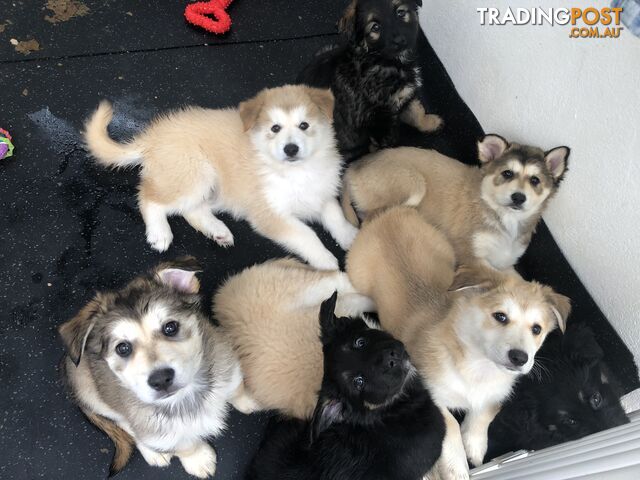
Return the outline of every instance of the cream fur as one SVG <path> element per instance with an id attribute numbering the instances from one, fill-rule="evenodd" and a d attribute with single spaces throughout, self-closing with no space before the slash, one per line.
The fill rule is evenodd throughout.
<path id="1" fill-rule="evenodd" d="M 257 232 L 278 243 L 319 269 L 337 270 L 338 262 L 304 221 L 320 221 L 344 250 L 349 247 L 357 230 L 344 219 L 336 199 L 340 186 L 341 160 L 337 152 L 330 118 L 333 101 L 330 92 L 302 86 L 286 86 L 265 90 L 236 109 L 215 110 L 191 107 L 160 116 L 129 143 L 119 144 L 108 137 L 107 128 L 112 116 L 111 106 L 103 101 L 86 125 L 85 138 L 89 150 L 99 163 L 113 167 L 142 166 L 139 193 L 140 210 L 146 225 L 148 243 L 158 251 L 165 251 L 174 239 L 166 216 L 182 215 L 192 226 L 223 247 L 233 246 L 235 238 L 227 226 L 215 216 L 215 212 L 227 212 L 238 218 L 246 219 Z M 294 143 L 300 147 L 295 161 L 289 161 L 282 150 L 287 143 Z M 282 129 L 276 133 L 271 130 L 276 123 Z M 306 130 L 299 128 L 303 121 L 309 124 Z"/>
<path id="2" fill-rule="evenodd" d="M 316 271 L 290 258 L 269 262 L 249 268 L 228 280 L 214 296 L 214 314 L 230 338 L 240 362 L 244 380 L 243 390 L 233 403 L 236 408 L 246 413 L 258 409 L 274 409 L 298 418 L 308 418 L 312 415 L 323 376 L 323 364 L 318 315 L 321 302 L 331 296 L 334 291 L 338 291 L 337 316 L 357 316 L 373 308 L 372 302 L 354 290 L 345 273 Z"/>

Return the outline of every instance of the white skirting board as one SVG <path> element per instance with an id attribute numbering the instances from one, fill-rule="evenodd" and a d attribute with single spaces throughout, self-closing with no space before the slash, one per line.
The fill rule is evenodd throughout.
<path id="1" fill-rule="evenodd" d="M 634 480 L 640 478 L 640 410 L 630 414 L 631 423 L 591 435 L 581 439 L 534 452 L 522 451 L 506 455 L 473 470 L 470 476 L 475 480 L 566 480 L 570 479 L 593 480 Z"/>

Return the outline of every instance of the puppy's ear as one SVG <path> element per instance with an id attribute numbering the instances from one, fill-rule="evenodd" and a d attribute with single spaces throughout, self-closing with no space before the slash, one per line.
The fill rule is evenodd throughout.
<path id="1" fill-rule="evenodd" d="M 565 146 L 557 147 L 545 153 L 545 163 L 552 175 L 556 184 L 559 184 L 567 170 L 568 162 L 568 158 L 570 154 L 570 148 Z"/>
<path id="2" fill-rule="evenodd" d="M 106 296 L 98 293 L 86 306 L 81 309 L 75 317 L 61 325 L 58 329 L 59 334 L 64 344 L 67 354 L 77 367 L 85 348 L 88 337 L 95 325 L 95 315 L 102 310 L 102 306 L 106 300 Z"/>
<path id="3" fill-rule="evenodd" d="M 468 266 L 462 265 L 457 268 L 453 282 L 449 288 L 449 292 L 455 292 L 469 290 L 475 290 L 484 291 L 489 290 L 494 287 L 497 282 L 496 274 L 485 267 L 477 266 Z"/>
<path id="4" fill-rule="evenodd" d="M 509 143 L 501 136 L 494 134 L 485 135 L 482 140 L 478 142 L 478 153 L 481 164 L 485 164 L 498 158 L 509 148 Z"/>
<path id="5" fill-rule="evenodd" d="M 415 2 L 417 6 L 418 7 L 422 7 L 423 5 L 423 4 L 422 0 L 415 0 Z"/>
<path id="6" fill-rule="evenodd" d="M 556 320 L 559 329 L 564 333 L 566 329 L 566 323 L 571 311 L 571 302 L 569 298 L 550 289 L 550 291 L 547 296 L 548 301 L 552 312 Z"/>
<path id="7" fill-rule="evenodd" d="M 358 0 L 352 0 L 345 10 L 342 16 L 338 22 L 338 31 L 346 36 L 350 40 L 354 38 L 355 32 L 356 13 Z"/>
<path id="8" fill-rule="evenodd" d="M 335 291 L 330 298 L 329 298 L 321 303 L 319 316 L 321 339 L 323 345 L 330 343 L 338 331 L 338 322 L 341 320 L 336 317 L 334 313 L 337 300 L 337 291 Z"/>
<path id="9" fill-rule="evenodd" d="M 339 400 L 320 397 L 318 401 L 313 414 L 310 427 L 310 436 L 309 440 L 311 445 L 317 440 L 321 433 L 333 425 L 333 424 L 341 422 L 343 419 L 343 405 Z"/>
<path id="10" fill-rule="evenodd" d="M 238 111 L 242 121 L 245 132 L 251 129 L 256 123 L 264 104 L 264 89 L 254 97 L 248 100 L 241 102 L 238 107 Z"/>
<path id="11" fill-rule="evenodd" d="M 331 120 L 333 119 L 334 101 L 334 97 L 330 89 L 325 89 L 309 88 L 309 96 L 314 104 L 317 106 L 324 116 Z"/>
<path id="12" fill-rule="evenodd" d="M 154 271 L 156 279 L 161 283 L 181 292 L 192 294 L 198 293 L 200 286 L 199 281 L 196 276 L 197 273 L 202 271 L 200 266 L 194 257 L 184 257 L 173 261 L 160 264 Z"/>
<path id="13" fill-rule="evenodd" d="M 598 364 L 604 358 L 604 352 L 596 340 L 594 333 L 591 329 L 582 324 L 573 324 L 568 327 L 562 340 L 562 349 L 565 355 L 570 359 L 573 364 L 580 365 L 585 365 L 591 368 Z"/>

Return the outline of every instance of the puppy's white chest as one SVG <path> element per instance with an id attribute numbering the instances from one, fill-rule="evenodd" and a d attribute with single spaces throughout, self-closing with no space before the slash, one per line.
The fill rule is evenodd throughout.
<path id="1" fill-rule="evenodd" d="M 507 269 L 515 264 L 526 249 L 526 245 L 523 244 L 507 232 L 491 231 L 480 231 L 473 236 L 473 248 L 475 256 L 485 260 L 495 268 L 501 270 Z"/>
<path id="2" fill-rule="evenodd" d="M 328 199 L 336 195 L 339 179 L 338 171 L 320 171 L 314 168 L 298 168 L 303 166 L 292 165 L 291 168 L 286 168 L 275 171 L 266 172 L 263 176 L 263 186 L 266 199 L 270 206 L 277 212 L 283 215 L 292 215 L 301 219 L 313 219 L 318 217 Z"/>

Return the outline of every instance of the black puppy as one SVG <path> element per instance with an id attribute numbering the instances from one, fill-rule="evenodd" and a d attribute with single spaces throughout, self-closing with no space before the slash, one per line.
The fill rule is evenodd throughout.
<path id="1" fill-rule="evenodd" d="M 443 417 L 435 406 L 411 363 L 402 343 L 382 331 L 369 328 L 362 319 L 336 318 L 334 312 L 337 294 L 322 303 L 320 314 L 321 334 L 324 356 L 324 375 L 317 405 L 311 422 L 292 420 L 273 419 L 248 474 L 250 480 L 419 480 L 428 472 L 440 455 L 445 430 Z"/>
<path id="2" fill-rule="evenodd" d="M 602 361 L 603 353 L 591 330 L 580 325 L 569 327 L 564 335 L 550 335 L 545 342 L 545 348 L 538 355 L 541 367 L 538 375 L 529 375 L 518 384 L 511 398 L 494 420 L 489 429 L 489 446 L 485 462 L 505 453 L 521 449 L 537 450 L 575 439 L 629 422 L 620 404 L 618 387 Z"/>
<path id="3" fill-rule="evenodd" d="M 320 87 L 331 87 L 335 97 L 334 124 L 340 152 L 347 162 L 354 160 L 370 151 L 372 145 L 380 148 L 397 146 L 400 119 L 424 132 L 433 132 L 440 128 L 442 121 L 439 116 L 426 114 L 422 105 L 416 96 L 421 83 L 420 71 L 414 60 L 416 41 L 419 30 L 418 9 L 422 4 L 422 0 L 353 0 L 338 25 L 340 32 L 344 34 L 344 45 L 321 51 L 298 77 L 298 82 Z"/>

